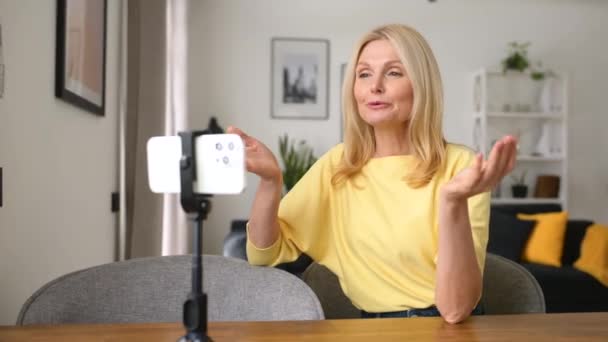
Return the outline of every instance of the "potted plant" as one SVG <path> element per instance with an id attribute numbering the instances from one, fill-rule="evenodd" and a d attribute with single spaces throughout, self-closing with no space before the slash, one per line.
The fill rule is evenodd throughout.
<path id="1" fill-rule="evenodd" d="M 528 190 L 528 186 L 525 183 L 525 178 L 527 171 L 528 170 L 524 170 L 519 177 L 515 175 L 511 175 L 511 178 L 513 181 L 511 188 L 512 190 L 512 194 L 514 198 L 523 198 L 527 197 Z"/>
<path id="2" fill-rule="evenodd" d="M 505 73 L 509 70 L 515 70 L 521 72 L 525 71 L 530 65 L 527 54 L 527 49 L 531 42 L 522 43 L 514 42 L 509 42 L 509 55 L 502 61 L 503 71 Z"/>
<path id="3" fill-rule="evenodd" d="M 298 142 L 290 140 L 287 134 L 285 134 L 281 137 L 279 137 L 279 143 L 280 155 L 284 167 L 283 170 L 283 181 L 285 188 L 285 192 L 291 191 L 290 190 L 317 160 L 313 153 L 313 149 L 307 145 L 306 140 L 301 140 Z"/>

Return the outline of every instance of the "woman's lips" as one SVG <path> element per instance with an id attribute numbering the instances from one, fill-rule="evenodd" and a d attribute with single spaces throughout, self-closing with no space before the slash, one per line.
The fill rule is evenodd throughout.
<path id="1" fill-rule="evenodd" d="M 379 101 L 373 101 L 367 103 L 368 108 L 373 109 L 383 109 L 388 107 L 389 105 L 388 103 Z"/>

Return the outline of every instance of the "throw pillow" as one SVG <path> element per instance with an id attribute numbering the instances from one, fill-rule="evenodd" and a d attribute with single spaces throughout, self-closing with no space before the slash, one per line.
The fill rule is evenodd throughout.
<path id="1" fill-rule="evenodd" d="M 562 267 L 567 265 L 572 266 L 576 260 L 580 257 L 580 251 L 582 244 L 582 242 L 587 230 L 593 223 L 593 221 L 585 220 L 578 220 L 568 219 L 563 250 L 561 262 L 562 262 Z"/>
<path id="2" fill-rule="evenodd" d="M 522 220 L 536 221 L 535 226 L 526 244 L 522 257 L 522 261 L 558 267 L 561 267 L 561 260 L 568 217 L 568 212 L 557 212 L 533 214 L 518 214 L 517 217 Z"/>
<path id="3" fill-rule="evenodd" d="M 574 267 L 593 276 L 604 285 L 608 287 L 608 226 L 598 224 L 594 224 L 587 229 L 581 245 L 581 255 L 578 260 L 574 263 Z"/>
<path id="4" fill-rule="evenodd" d="M 497 210 L 492 210 L 490 215 L 489 234 L 489 238 L 487 250 L 490 253 L 496 254 L 516 262 L 520 262 L 523 249 L 535 225 L 536 222 L 519 220 L 514 215 L 505 213 Z"/>

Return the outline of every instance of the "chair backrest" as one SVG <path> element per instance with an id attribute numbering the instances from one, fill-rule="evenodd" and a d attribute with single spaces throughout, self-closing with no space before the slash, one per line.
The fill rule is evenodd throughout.
<path id="1" fill-rule="evenodd" d="M 361 314 L 360 310 L 356 308 L 342 290 L 337 276 L 324 266 L 314 262 L 302 273 L 302 279 L 316 294 L 320 301 L 326 318 L 331 319 L 361 318 Z"/>
<path id="2" fill-rule="evenodd" d="M 236 232 L 232 231 L 224 238 L 223 249 L 223 256 L 227 257 L 236 258 L 244 260 L 247 260 L 246 249 L 246 245 L 247 237 L 245 232 Z"/>
<path id="3" fill-rule="evenodd" d="M 50 282 L 42 287 L 28 299 L 22 308 L 17 321 L 18 325 L 35 324 L 90 323 L 155 322 L 181 322 L 183 305 L 191 288 L 192 255 L 142 258 L 107 264 L 71 273 Z M 203 260 L 203 291 L 208 295 L 208 320 L 214 321 L 267 320 L 303 320 L 324 318 L 319 301 L 310 288 L 298 278 L 286 272 L 272 268 L 251 266 L 245 261 L 220 256 L 204 255 Z"/>
<path id="4" fill-rule="evenodd" d="M 545 313 L 546 311 L 544 296 L 541 288 L 537 281 L 531 273 L 522 266 L 513 261 L 494 254 L 488 253 L 486 259 L 484 274 L 482 303 L 486 314 L 508 314 L 531 313 Z"/>
<path id="5" fill-rule="evenodd" d="M 486 314 L 545 313 L 545 303 L 542 290 L 533 275 L 522 266 L 508 259 L 488 253 L 484 272 L 482 304 Z M 320 301 L 327 319 L 360 318 L 360 312 L 343 293 L 337 277 L 323 265 L 312 263 L 302 275 L 302 279 L 309 285 L 316 294 Z"/>

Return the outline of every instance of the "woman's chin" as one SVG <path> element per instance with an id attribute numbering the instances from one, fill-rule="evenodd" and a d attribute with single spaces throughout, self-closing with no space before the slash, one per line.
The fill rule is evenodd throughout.
<path id="1" fill-rule="evenodd" d="M 382 116 L 383 117 L 379 116 L 370 115 L 364 119 L 369 125 L 377 129 L 380 128 L 394 127 L 400 125 L 400 123 L 392 117 Z"/>

